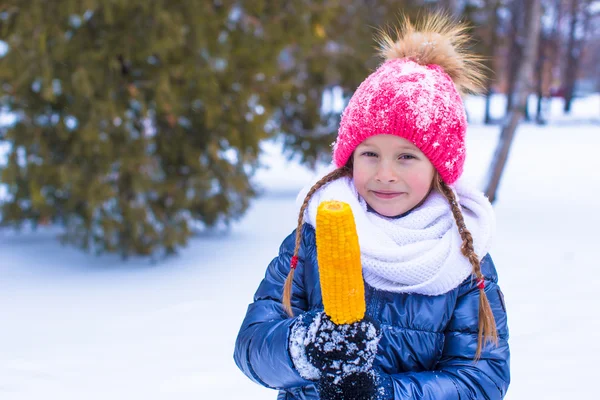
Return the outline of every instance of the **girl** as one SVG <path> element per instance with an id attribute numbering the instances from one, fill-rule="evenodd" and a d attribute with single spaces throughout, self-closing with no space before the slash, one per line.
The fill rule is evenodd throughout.
<path id="1" fill-rule="evenodd" d="M 282 243 L 279 255 L 271 262 L 248 310 L 237 339 L 234 357 L 239 368 L 254 382 L 279 390 L 279 399 L 503 399 L 509 384 L 509 352 L 506 313 L 493 262 L 488 254 L 495 224 L 492 207 L 484 196 L 459 180 L 464 166 L 466 118 L 460 92 L 480 89 L 482 77 L 479 60 L 465 53 L 466 26 L 454 24 L 441 15 L 432 15 L 418 28 L 406 20 L 396 41 L 384 34 L 381 41 L 385 62 L 358 87 L 343 114 L 333 152 L 334 166 L 330 172 L 301 194 L 302 202 L 297 229 Z M 356 222 L 365 287 L 366 317 L 352 324 L 335 325 L 323 311 L 315 244 L 316 209 L 325 200 L 340 200 L 350 205 Z"/>

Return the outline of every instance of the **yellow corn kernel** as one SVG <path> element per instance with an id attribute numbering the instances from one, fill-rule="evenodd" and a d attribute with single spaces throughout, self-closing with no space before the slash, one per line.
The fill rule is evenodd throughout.
<path id="1" fill-rule="evenodd" d="M 346 203 L 338 201 L 323 201 L 318 208 L 316 222 L 316 240 L 321 289 L 325 313 L 337 324 L 348 324 L 361 320 L 364 316 L 366 308 L 360 251 L 354 218 L 350 206 Z"/>

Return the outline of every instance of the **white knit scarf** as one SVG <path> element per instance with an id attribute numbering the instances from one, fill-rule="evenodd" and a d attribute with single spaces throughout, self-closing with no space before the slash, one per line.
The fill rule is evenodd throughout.
<path id="1" fill-rule="evenodd" d="M 322 201 L 336 200 L 348 203 L 352 209 L 356 223 L 365 281 L 374 288 L 397 293 L 415 293 L 434 296 L 445 293 L 459 286 L 472 272 L 472 266 L 466 257 L 460 252 L 462 241 L 448 201 L 434 190 L 420 206 L 401 218 L 386 218 L 367 210 L 367 204 L 358 193 L 351 178 L 342 178 L 325 185 L 312 196 L 304 217 L 305 221 L 316 228 L 316 215 L 318 206 Z M 482 193 L 459 180 L 453 187 L 455 193 L 461 206 L 466 225 L 474 239 L 474 250 L 480 259 L 484 257 L 490 249 L 495 226 L 494 214 L 490 203 Z M 312 184 L 300 191 L 297 201 L 300 206 Z"/>

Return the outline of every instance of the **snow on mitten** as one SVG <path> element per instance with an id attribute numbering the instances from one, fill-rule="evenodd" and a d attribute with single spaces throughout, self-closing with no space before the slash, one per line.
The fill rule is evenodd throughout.
<path id="1" fill-rule="evenodd" d="M 351 324 L 337 325 L 323 312 L 311 312 L 300 315 L 292 326 L 289 342 L 290 355 L 296 368 L 303 378 L 320 382 L 317 388 L 341 384 L 343 379 L 351 375 L 356 375 L 370 372 L 375 357 L 380 337 L 379 330 L 375 322 L 367 317 L 360 321 Z M 350 378 L 344 381 L 354 387 L 360 384 L 350 382 L 366 382 L 368 377 L 366 376 Z"/>

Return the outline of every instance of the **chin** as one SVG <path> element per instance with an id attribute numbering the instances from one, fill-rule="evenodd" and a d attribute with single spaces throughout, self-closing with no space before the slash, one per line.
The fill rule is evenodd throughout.
<path id="1" fill-rule="evenodd" d="M 403 208 L 399 209 L 379 208 L 373 207 L 374 210 L 379 214 L 383 216 L 390 217 L 394 217 L 402 214 L 406 212 L 407 211 Z"/>

